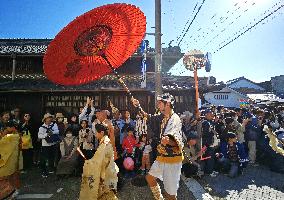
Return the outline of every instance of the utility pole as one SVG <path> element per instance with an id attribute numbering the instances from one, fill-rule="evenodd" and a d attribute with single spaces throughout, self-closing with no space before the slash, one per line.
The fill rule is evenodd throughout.
<path id="1" fill-rule="evenodd" d="M 156 99 L 159 94 L 162 94 L 162 88 L 161 69 L 161 59 L 162 57 L 161 40 L 161 0 L 155 0 L 155 106 L 156 104 Z"/>

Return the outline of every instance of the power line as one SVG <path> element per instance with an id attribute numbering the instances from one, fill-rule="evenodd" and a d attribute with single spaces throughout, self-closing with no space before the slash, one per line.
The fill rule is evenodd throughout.
<path id="1" fill-rule="evenodd" d="M 210 19 L 211 21 L 214 17 L 215 22 L 213 23 L 214 22 L 210 23 L 213 24 L 213 27 L 209 27 L 208 26 L 207 31 L 201 33 L 201 35 L 199 34 L 195 34 L 193 35 L 198 35 L 188 43 L 187 44 L 187 48 L 189 45 L 192 41 L 196 43 L 196 42 L 200 41 L 200 37 L 202 40 L 203 41 L 208 39 L 206 38 L 209 38 L 211 34 L 209 33 L 217 32 L 217 34 L 209 41 L 206 44 L 202 45 L 202 49 L 203 48 L 221 35 L 223 34 L 223 32 L 227 30 L 230 25 L 234 24 L 236 20 L 237 20 L 250 9 L 247 8 L 241 12 L 237 17 L 234 17 L 233 21 L 226 23 L 228 24 L 225 28 L 220 25 L 227 21 L 239 11 L 241 7 L 237 7 L 239 8 L 234 9 L 234 7 L 232 11 L 228 10 L 225 14 L 225 16 L 221 16 L 217 18 L 217 13 L 214 14 Z M 252 6 L 253 6 L 257 3 L 253 2 L 251 5 Z M 217 28 L 221 27 L 220 31 L 217 31 Z M 237 3 L 233 6 L 235 7 L 239 4 Z M 199 33 L 200 26 L 199 29 L 197 30 Z M 191 38 L 194 36 L 192 35 L 190 38 Z M 248 4 L 247 1 L 246 4 Z M 202 35 L 202 39 L 201 37 Z"/>
<path id="2" fill-rule="evenodd" d="M 184 32 L 185 32 L 186 28 L 186 27 L 190 21 L 190 17 L 189 17 L 185 25 L 184 26 L 184 27 L 181 33 L 177 38 L 176 41 L 178 41 L 181 37 Z M 195 6 L 192 13 L 191 14 L 192 16 L 195 11 L 197 7 L 198 3 L 198 1 L 195 5 Z"/>
<path id="3" fill-rule="evenodd" d="M 253 22 L 251 22 L 247 25 L 241 28 L 240 31 L 237 32 L 230 38 L 234 37 L 233 39 L 229 39 L 225 40 L 221 43 L 217 46 L 219 46 L 227 41 L 228 41 L 228 42 L 213 52 L 214 53 L 218 52 L 219 51 L 223 48 L 231 43 L 247 32 L 252 30 L 254 28 L 261 23 L 262 24 L 264 24 L 268 22 L 268 19 L 271 15 L 270 21 L 274 19 L 276 16 L 274 15 L 277 11 L 279 15 L 284 13 L 282 12 L 278 12 L 282 7 L 283 9 L 284 5 L 282 5 L 278 7 L 272 11 L 273 7 L 274 8 L 282 2 L 280 1 L 274 5 L 269 9 L 265 11 L 262 15 L 262 16 L 265 15 L 266 16 L 262 18 L 254 24 L 253 23 L 258 19 L 254 18 Z M 175 69 L 174 72 L 175 74 L 180 75 L 181 75 L 188 71 L 185 69 L 180 69 L 180 66 L 179 69 Z M 216 17 L 216 14 L 214 14 L 212 18 L 211 16 L 211 20 Z M 230 24 L 230 25 L 235 22 L 236 19 L 234 19 Z M 249 10 L 247 9 L 242 11 L 245 13 Z M 253 3 L 252 6 L 256 4 L 254 3 Z M 269 13 L 270 14 L 266 15 L 265 14 Z M 265 22 L 263 21 L 267 20 L 267 22 Z M 246 29 L 245 30 L 245 31 L 242 30 Z M 242 32 L 242 33 L 239 32 L 243 31 Z M 227 13 L 228 14 L 229 10 Z M 273 14 L 274 16 L 272 16 Z M 227 40 L 231 40 L 229 41 Z M 254 25 L 251 25 L 252 24 Z"/>
<path id="4" fill-rule="evenodd" d="M 228 45 L 233 42 L 240 37 L 245 34 L 245 33 L 249 31 L 256 26 L 269 17 L 278 11 L 282 8 L 284 7 L 284 4 L 280 6 L 276 9 L 267 15 L 256 23 L 248 28 L 243 32 L 235 37 L 224 45 L 219 48 L 212 53 L 215 53 L 219 51 Z"/>
<path id="5" fill-rule="evenodd" d="M 190 27 L 194 21 L 196 17 L 201 9 L 205 1 L 206 0 L 203 0 L 203 1 L 199 7 L 195 15 L 189 25 L 187 29 L 186 30 L 186 31 L 183 35 L 179 42 L 178 41 L 178 46 L 180 46 L 180 44 L 184 38 L 188 31 Z"/>
<path id="6" fill-rule="evenodd" d="M 237 19 L 240 18 L 241 15 L 239 15 L 239 16 L 234 19 L 236 20 L 231 21 L 222 31 L 228 30 L 229 27 L 233 24 L 234 24 Z M 216 38 L 217 36 L 217 39 L 220 34 L 221 36 L 221 32 L 217 35 L 216 35 L 209 41 L 204 45 L 203 46 L 202 48 L 209 44 L 211 44 Z M 279 2 L 275 4 L 270 8 L 265 11 L 262 15 L 264 15 L 279 4 L 282 2 L 280 0 Z M 230 38 L 234 37 L 236 35 L 242 31 L 244 29 L 245 29 L 250 26 L 253 22 L 249 22 L 251 23 L 241 29 L 232 36 Z M 225 40 L 218 45 L 219 46 L 223 44 L 224 42 L 225 44 L 227 40 L 230 40 L 228 39 Z M 244 13 L 248 11 L 249 10 L 247 9 L 242 12 Z M 255 4 L 253 1 L 252 6 L 256 4 L 256 2 Z M 257 20 L 255 17 L 253 21 L 256 21 Z"/>

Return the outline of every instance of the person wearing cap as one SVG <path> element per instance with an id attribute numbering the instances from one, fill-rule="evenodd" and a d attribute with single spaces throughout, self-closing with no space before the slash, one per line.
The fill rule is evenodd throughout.
<path id="1" fill-rule="evenodd" d="M 248 157 L 243 145 L 237 141 L 237 137 L 235 133 L 231 132 L 227 132 L 227 141 L 226 143 L 222 143 L 220 147 L 220 151 L 221 153 L 216 155 L 217 158 L 221 168 L 225 173 L 228 173 L 228 176 L 232 178 L 236 177 L 236 176 L 242 172 L 242 170 L 246 165 L 248 161 Z"/>
<path id="2" fill-rule="evenodd" d="M 65 131 L 64 117 L 63 113 L 59 112 L 57 114 L 56 112 L 55 119 L 56 123 L 58 127 L 60 136 L 62 136 L 63 138 Z"/>
<path id="3" fill-rule="evenodd" d="M 187 144 L 184 148 L 185 160 L 184 158 L 182 169 L 182 173 L 188 178 L 196 175 L 200 176 L 203 175 L 200 164 L 198 160 L 205 150 L 204 148 L 202 152 L 198 147 L 200 147 L 197 145 L 198 139 L 199 139 L 197 134 L 193 132 L 187 134 Z"/>
<path id="4" fill-rule="evenodd" d="M 55 137 L 56 135 L 58 136 L 59 134 L 59 130 L 57 124 L 53 122 L 54 117 L 50 113 L 46 113 L 48 114 L 45 114 L 42 120 L 43 124 L 39 129 L 38 134 L 38 138 L 41 139 L 42 144 L 41 151 L 41 161 L 40 163 L 42 172 L 42 176 L 43 178 L 47 177 L 48 173 L 46 163 L 48 159 L 48 163 L 49 173 L 54 173 L 54 161 L 56 148 L 56 144 L 60 141 L 59 140 L 55 139 L 60 137 Z M 49 140 L 50 138 L 54 138 L 54 139 Z"/>
<path id="5" fill-rule="evenodd" d="M 243 115 L 243 120 L 247 120 L 248 121 L 245 127 L 245 140 L 247 144 L 249 157 L 250 163 L 254 165 L 256 161 L 256 142 L 258 141 L 260 134 L 261 129 L 259 127 L 257 118 L 255 116 L 248 112 L 244 112 Z"/>
<path id="6" fill-rule="evenodd" d="M 214 121 L 213 123 L 214 116 L 213 112 L 209 109 L 206 109 L 204 112 L 205 118 L 203 122 L 202 123 L 202 132 L 201 141 L 202 147 L 200 148 L 206 147 L 206 152 L 204 153 L 204 157 L 208 158 L 207 159 L 201 161 L 201 165 L 203 169 L 205 174 L 210 174 L 211 176 L 215 176 L 216 174 L 214 171 L 214 149 L 212 146 L 214 142 L 214 134 L 216 133 L 215 128 Z"/>
<path id="7" fill-rule="evenodd" d="M 175 113 L 173 109 L 175 100 L 173 96 L 168 93 L 157 96 L 157 108 L 161 114 L 154 116 L 149 115 L 142 110 L 139 103 L 138 99 L 132 99 L 132 102 L 135 107 L 139 106 L 143 115 L 148 117 L 148 119 L 154 118 L 156 121 L 155 125 L 160 127 L 151 127 L 152 130 L 155 130 L 152 137 L 154 139 L 158 138 L 157 157 L 152 166 L 146 178 L 154 197 L 155 200 L 163 199 L 160 188 L 156 180 L 157 178 L 163 181 L 164 186 L 165 190 L 165 195 L 166 199 L 176 199 L 177 192 L 179 185 L 183 158 L 183 154 L 182 149 L 183 149 L 182 134 L 182 124 L 179 116 Z"/>
<path id="8" fill-rule="evenodd" d="M 231 113 L 232 117 L 229 117 L 225 118 L 225 125 L 224 137 L 221 142 L 226 141 L 226 134 L 229 132 L 234 132 L 236 134 L 238 142 L 242 143 L 242 145 L 245 141 L 244 137 L 245 127 L 249 121 L 249 119 L 246 119 L 242 120 L 242 124 L 237 121 L 237 117 L 235 112 L 233 112 Z"/>

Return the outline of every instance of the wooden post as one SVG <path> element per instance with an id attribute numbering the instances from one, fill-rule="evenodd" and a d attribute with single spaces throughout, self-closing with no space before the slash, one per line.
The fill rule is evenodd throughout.
<path id="1" fill-rule="evenodd" d="M 16 55 L 14 52 L 11 56 L 13 60 L 12 61 L 12 81 L 16 80 L 15 79 L 16 64 Z"/>

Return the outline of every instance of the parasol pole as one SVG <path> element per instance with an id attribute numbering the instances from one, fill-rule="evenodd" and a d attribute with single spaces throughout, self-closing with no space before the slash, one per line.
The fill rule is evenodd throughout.
<path id="1" fill-rule="evenodd" d="M 112 71 L 117 78 L 119 83 L 121 84 L 127 93 L 131 100 L 134 98 L 131 92 L 121 77 L 116 70 L 111 64 L 107 58 L 105 54 L 101 55 L 103 59 L 107 62 L 108 66 Z M 141 112 L 142 110 L 142 109 L 140 105 L 138 105 L 138 108 Z"/>
<path id="2" fill-rule="evenodd" d="M 194 72 L 195 88 L 195 95 L 196 93 L 195 97 L 196 95 L 195 101 L 196 105 L 195 105 L 196 107 L 196 111 L 195 109 L 196 115 L 197 116 L 199 116 L 199 110 L 198 106 L 199 96 L 198 80 L 197 69 L 197 65 L 195 65 L 194 68 Z"/>

